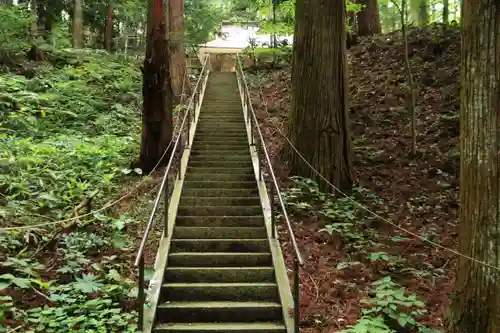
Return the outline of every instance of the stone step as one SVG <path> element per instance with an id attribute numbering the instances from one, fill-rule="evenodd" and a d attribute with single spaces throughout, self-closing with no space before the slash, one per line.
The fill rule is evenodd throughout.
<path id="1" fill-rule="evenodd" d="M 242 142 L 244 143 L 238 142 L 220 142 L 208 143 L 196 142 L 195 140 L 195 144 L 192 145 L 192 150 L 198 150 L 202 151 L 203 150 L 212 151 L 216 150 L 225 151 L 231 151 L 235 150 L 240 151 L 244 151 L 249 152 L 249 146 L 248 142 Z"/>
<path id="2" fill-rule="evenodd" d="M 259 194 L 257 187 L 249 189 L 239 188 L 183 188 L 182 195 L 188 196 L 205 197 L 212 197 L 216 196 L 221 197 L 240 196 L 251 196 Z"/>
<path id="3" fill-rule="evenodd" d="M 162 285 L 160 299 L 163 301 L 279 301 L 278 288 L 276 283 L 263 283 L 168 283 Z"/>
<path id="4" fill-rule="evenodd" d="M 188 167 L 187 172 L 187 176 L 191 173 L 198 174 L 249 174 L 249 173 L 253 174 L 254 172 L 253 167 L 228 168 L 206 167 Z"/>
<path id="5" fill-rule="evenodd" d="M 189 196 L 183 195 L 180 200 L 180 205 L 183 206 L 248 206 L 257 206 L 261 204 L 260 198 L 257 196 L 233 197 L 224 197 L 220 196 L 208 197 L 201 197 Z"/>
<path id="6" fill-rule="evenodd" d="M 219 252 L 242 253 L 265 253 L 269 251 L 269 246 L 268 239 L 227 239 L 218 238 L 214 239 L 171 239 L 171 246 L 170 250 L 173 252 Z"/>
<path id="7" fill-rule="evenodd" d="M 199 167 L 227 167 L 231 168 L 242 167 L 251 167 L 252 163 L 250 157 L 248 157 L 248 161 L 241 161 L 235 160 L 231 161 L 225 160 L 218 159 L 220 160 L 205 160 L 201 159 L 197 160 L 190 160 L 189 164 L 190 166 Z"/>
<path id="8" fill-rule="evenodd" d="M 179 206 L 177 214 L 183 216 L 227 216 L 225 215 L 234 216 L 253 216 L 262 214 L 263 210 L 260 205 L 255 205 L 253 206 Z"/>
<path id="9" fill-rule="evenodd" d="M 251 158 L 249 154 L 238 155 L 234 154 L 199 154 L 193 153 L 190 157 L 190 162 L 197 162 L 220 163 L 244 163 L 251 164 Z"/>
<path id="10" fill-rule="evenodd" d="M 249 152 L 244 153 L 240 154 L 231 153 L 225 154 L 223 152 L 215 153 L 208 153 L 205 151 L 198 151 L 196 150 L 191 152 L 190 160 L 207 160 L 211 161 L 213 160 L 218 161 L 216 160 L 233 161 L 251 161 L 251 158 Z"/>
<path id="11" fill-rule="evenodd" d="M 197 267 L 201 266 L 208 267 L 243 267 L 268 266 L 272 265 L 272 260 L 271 253 L 268 252 L 264 253 L 246 253 L 240 252 L 236 253 L 226 252 L 205 252 L 201 253 L 191 252 L 179 252 L 175 253 L 170 253 L 168 257 L 168 265 L 178 267 Z"/>
<path id="12" fill-rule="evenodd" d="M 158 315 L 160 322 L 182 322 L 187 323 L 210 322 L 223 323 L 239 321 L 242 322 L 267 321 L 278 321 L 282 315 L 281 310 L 281 305 L 276 302 L 255 302 L 249 301 L 245 302 L 233 301 L 221 301 L 215 302 L 211 301 L 199 302 L 194 302 L 176 301 L 158 305 Z"/>
<path id="13" fill-rule="evenodd" d="M 226 283 L 249 282 L 275 282 L 274 267 L 168 267 L 165 273 L 164 279 L 169 283 L 174 282 L 195 282 L 199 283 L 204 282 L 221 282 Z"/>
<path id="14" fill-rule="evenodd" d="M 208 135 L 202 136 L 200 135 L 195 137 L 193 144 L 193 148 L 197 148 L 199 144 L 200 145 L 206 144 L 207 145 L 221 145 L 221 150 L 224 147 L 231 146 L 228 148 L 232 148 L 235 146 L 240 147 L 244 146 L 245 147 L 249 147 L 250 145 L 249 141 L 245 133 L 245 135 L 235 137 L 231 137 L 229 140 L 227 137 L 221 137 L 213 135 Z"/>
<path id="15" fill-rule="evenodd" d="M 215 115 L 210 114 L 206 114 L 204 113 L 199 115 L 199 124 L 201 125 L 207 123 L 216 122 L 229 123 L 233 123 L 237 125 L 241 125 L 242 121 L 243 123 L 244 116 L 243 112 L 238 111 L 236 112 L 221 114 L 220 113 Z"/>
<path id="16" fill-rule="evenodd" d="M 260 227 L 218 227 L 210 226 L 198 227 L 200 226 L 192 227 L 176 226 L 173 233 L 173 238 L 178 239 L 250 239 L 264 239 L 268 236 L 265 228 L 263 225 Z"/>
<path id="17" fill-rule="evenodd" d="M 251 322 L 227 323 L 215 323 L 211 322 L 205 323 L 177 323 L 161 324 L 153 328 L 153 333 L 287 333 L 285 326 L 280 322 L 257 322 L 259 323 Z"/>
<path id="18" fill-rule="evenodd" d="M 255 180 L 253 181 L 213 181 L 209 180 L 201 181 L 195 181 L 185 180 L 183 185 L 183 189 L 190 189 L 194 188 L 199 189 L 257 189 L 257 184 Z M 207 165 L 207 163 L 204 164 Z"/>
<path id="19" fill-rule="evenodd" d="M 183 216 L 177 215 L 176 220 L 176 227 L 187 226 L 189 227 L 194 226 L 227 227 L 259 227 L 264 226 L 264 219 L 263 215 L 249 216 Z"/>
<path id="20" fill-rule="evenodd" d="M 201 181 L 205 180 L 218 181 L 250 181 L 254 180 L 255 182 L 255 177 L 253 173 L 239 174 L 235 173 L 231 174 L 220 174 L 200 173 L 187 173 L 185 180 Z"/>

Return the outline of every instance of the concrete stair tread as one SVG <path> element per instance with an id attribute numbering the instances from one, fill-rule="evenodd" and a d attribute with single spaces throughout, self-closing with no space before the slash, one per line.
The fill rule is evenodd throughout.
<path id="1" fill-rule="evenodd" d="M 260 227 L 264 226 L 264 218 L 262 215 L 250 216 L 185 216 L 177 215 L 176 226 L 209 226 L 216 227 L 214 226 L 227 227 Z"/>
<path id="2" fill-rule="evenodd" d="M 214 199 L 229 198 L 237 200 L 238 199 L 242 200 L 245 199 L 251 199 L 260 198 L 257 196 L 206 196 L 203 198 L 207 200 Z M 182 196 L 182 199 L 195 199 L 200 198 L 197 196 Z"/>
<path id="3" fill-rule="evenodd" d="M 168 323 L 156 325 L 155 331 L 159 329 L 165 330 L 165 332 L 180 332 L 184 331 L 189 332 L 211 332 L 224 333 L 239 332 L 243 333 L 256 331 L 265 333 L 274 332 L 277 330 L 285 331 L 285 327 L 282 323 L 276 322 L 251 322 L 247 323 L 243 322 L 244 323 Z"/>
<path id="4" fill-rule="evenodd" d="M 272 265 L 271 252 L 180 252 L 170 253 L 168 257 L 169 265 L 180 267 L 197 267 L 201 266 L 210 267 L 241 267 L 245 266 L 260 267 L 266 265 Z"/>
<path id="5" fill-rule="evenodd" d="M 199 308 L 247 308 L 251 307 L 272 308 L 281 308 L 280 304 L 276 302 L 262 301 L 192 301 L 194 302 L 186 301 L 174 301 L 170 302 L 166 302 L 159 305 L 159 307 L 172 308 L 190 308 L 194 309 Z"/>
<path id="6" fill-rule="evenodd" d="M 210 288 L 231 287 L 231 288 L 238 287 L 277 287 L 277 283 L 265 282 L 258 283 L 250 282 L 226 283 L 209 283 L 204 282 L 200 283 L 166 283 L 162 284 L 163 287 L 174 288 Z"/>
<path id="7" fill-rule="evenodd" d="M 230 227 L 208 226 L 185 227 L 181 226 L 176 226 L 173 235 L 174 239 L 190 239 L 211 240 L 215 238 L 218 239 L 259 239 L 266 236 L 266 229 L 263 224 L 261 227 L 242 227 L 236 226 Z"/>

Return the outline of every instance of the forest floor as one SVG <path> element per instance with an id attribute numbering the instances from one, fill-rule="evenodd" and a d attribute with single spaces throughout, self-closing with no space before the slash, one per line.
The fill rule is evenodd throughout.
<path id="1" fill-rule="evenodd" d="M 139 68 L 140 59 L 90 50 L 76 51 L 49 50 L 44 61 L 30 61 L 23 57 L 3 53 L 0 62 L 0 212 L 0 228 L 11 227 L 27 228 L 0 231 L 0 332 L 88 332 L 93 331 L 136 332 L 137 271 L 133 266 L 136 252 L 158 183 L 156 174 L 141 178 L 142 171 L 129 167 L 138 156 L 141 128 L 142 78 Z M 160 231 L 156 230 L 151 237 L 146 253 L 147 266 L 152 264 Z M 77 219 L 60 223 L 56 221 L 70 217 Z M 115 205 L 110 203 L 121 198 Z"/>
<path id="2" fill-rule="evenodd" d="M 289 179 L 280 152 L 286 143 L 278 128 L 286 134 L 291 100 L 291 77 L 288 69 L 255 71 L 250 76 L 254 104 L 278 174 L 287 188 L 285 196 L 289 208 L 293 213 L 295 234 L 306 262 L 301 274 L 302 326 L 304 333 L 335 332 L 353 325 L 369 327 L 385 317 L 385 324 L 397 332 L 430 332 L 434 329 L 444 331 L 455 275 L 456 256 L 407 233 L 367 212 L 347 199 L 334 200 L 319 192 L 313 181 L 297 178 Z M 411 156 L 411 117 L 405 106 L 408 94 L 407 77 L 404 67 L 404 48 L 400 32 L 364 39 L 349 50 L 349 99 L 351 134 L 354 146 L 354 167 L 357 185 L 351 196 L 359 203 L 404 229 L 449 248 L 457 249 L 457 227 L 459 171 L 459 77 L 460 35 L 457 29 L 443 30 L 440 25 L 426 29 L 412 29 L 408 36 L 411 63 L 418 95 L 417 156 Z M 291 268 L 292 256 L 289 242 L 284 242 L 287 260 Z M 282 229 L 282 238 L 288 240 L 288 235 Z"/>

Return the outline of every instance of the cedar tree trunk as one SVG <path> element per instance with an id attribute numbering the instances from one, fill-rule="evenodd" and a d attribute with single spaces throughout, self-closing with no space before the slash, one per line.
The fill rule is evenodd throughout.
<path id="1" fill-rule="evenodd" d="M 443 21 L 444 25 L 448 25 L 449 21 L 449 0 L 443 0 Z"/>
<path id="2" fill-rule="evenodd" d="M 419 8 L 419 22 L 420 26 L 425 26 L 427 25 L 429 20 L 428 15 L 428 7 L 427 0 L 421 0 Z"/>
<path id="3" fill-rule="evenodd" d="M 73 47 L 76 48 L 82 48 L 83 46 L 83 16 L 82 1 L 84 0 L 74 0 L 73 26 L 72 32 L 73 42 Z"/>
<path id="4" fill-rule="evenodd" d="M 500 267 L 500 82 L 500 2 L 496 0 L 464 0 L 462 12 L 461 99 L 461 122 L 460 145 L 461 151 L 460 226 L 459 230 L 460 252 L 495 267 Z M 500 333 L 500 271 L 461 257 L 459 261 L 455 295 L 452 302 L 451 333 Z"/>
<path id="5" fill-rule="evenodd" d="M 170 71 L 172 83 L 172 88 L 174 96 L 174 104 L 180 104 L 182 92 L 187 96 L 191 96 L 191 89 L 187 71 L 186 56 L 184 48 L 184 0 L 168 0 L 169 10 L 169 23 L 168 21 L 169 31 L 170 59 Z"/>
<path id="6" fill-rule="evenodd" d="M 345 21 L 345 1 L 296 0 L 296 22 L 294 38 L 292 73 L 292 108 L 289 126 L 289 136 L 292 143 L 311 165 L 334 185 L 343 189 L 349 189 L 352 183 L 351 158 L 351 145 L 348 128 L 346 46 Z M 330 187 L 317 176 L 289 145 L 285 145 L 284 155 L 289 164 L 291 173 L 317 180 L 322 190 L 333 191 Z"/>
<path id="7" fill-rule="evenodd" d="M 140 166 L 143 172 L 149 173 L 160 160 L 163 153 L 167 147 L 173 136 L 172 103 L 172 90 L 170 81 L 169 66 L 169 51 L 167 37 L 165 14 L 165 8 L 163 0 L 149 0 L 146 49 L 146 55 L 143 68 L 144 75 L 143 88 L 144 103 L 143 104 L 143 122 L 142 137 L 140 157 Z M 168 160 L 168 155 L 161 161 L 160 165 L 165 164 Z"/>
<path id="8" fill-rule="evenodd" d="M 358 29 L 358 36 L 369 36 L 381 33 L 381 28 L 379 12 L 377 0 L 358 0 L 357 4 L 360 4 L 364 6 L 361 11 L 357 13 Z"/>
<path id="9" fill-rule="evenodd" d="M 112 50 L 113 40 L 113 3 L 110 1 L 108 5 L 107 14 L 106 26 L 105 31 L 105 39 L 104 37 L 105 43 L 105 49 L 109 52 L 113 51 Z"/>

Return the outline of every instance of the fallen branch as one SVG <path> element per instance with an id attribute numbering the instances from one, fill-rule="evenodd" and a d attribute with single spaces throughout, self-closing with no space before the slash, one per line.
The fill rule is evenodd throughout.
<path id="1" fill-rule="evenodd" d="M 97 194 L 99 190 L 95 190 L 87 196 L 73 209 L 73 213 L 69 218 L 76 218 L 66 224 L 62 224 L 62 226 L 59 230 L 54 233 L 50 240 L 46 242 L 44 246 L 39 247 L 36 252 L 32 256 L 32 258 L 48 247 L 49 245 L 53 243 L 58 236 L 74 226 L 80 222 L 78 218 L 81 211 L 85 208 L 87 208 L 87 212 L 91 212 L 91 204 L 92 200 Z"/>

